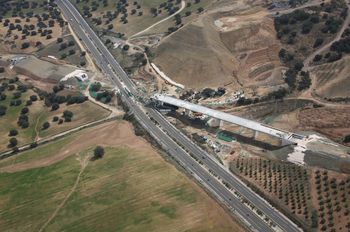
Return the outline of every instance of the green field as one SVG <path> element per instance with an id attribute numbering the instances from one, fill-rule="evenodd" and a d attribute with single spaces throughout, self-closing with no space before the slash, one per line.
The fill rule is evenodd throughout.
<path id="1" fill-rule="evenodd" d="M 61 56 L 66 53 L 67 57 L 63 59 L 71 64 L 73 64 L 78 66 L 82 63 L 80 62 L 85 62 L 86 64 L 86 60 L 85 56 L 81 56 L 81 50 L 79 46 L 78 46 L 76 42 L 73 46 L 68 47 L 63 50 L 59 50 L 62 43 L 64 43 L 68 44 L 70 40 L 71 41 L 75 41 L 74 40 L 73 36 L 69 35 L 62 38 L 64 42 L 58 43 L 55 41 L 46 46 L 42 49 L 37 52 L 37 55 L 42 57 L 53 56 L 57 58 L 57 59 L 61 59 Z M 69 50 L 74 50 L 76 54 L 70 55 L 69 55 Z"/>
<path id="2" fill-rule="evenodd" d="M 39 102 L 34 102 L 33 105 L 28 107 L 29 109 L 28 117 L 29 119 L 29 127 L 25 129 L 21 129 L 17 124 L 17 120 L 19 116 L 21 111 L 25 106 L 26 102 L 29 98 L 29 96 L 34 94 L 33 90 L 29 90 L 21 95 L 22 104 L 18 106 L 10 106 L 10 102 L 13 98 L 12 99 L 13 94 L 16 90 L 12 91 L 5 91 L 6 97 L 5 101 L 0 101 L 0 105 L 7 107 L 6 115 L 0 117 L 0 131 L 2 135 L 0 138 L 0 151 L 6 149 L 10 137 L 7 136 L 10 130 L 14 129 L 18 130 L 17 141 L 18 139 L 19 144 L 23 144 L 31 142 L 35 137 L 36 133 L 35 132 L 35 120 L 40 113 L 40 110 L 37 110 L 42 107 L 40 107 Z"/>
<path id="3" fill-rule="evenodd" d="M 18 90 L 11 91 L 7 90 L 3 93 L 7 95 L 5 101 L 0 101 L 0 105 L 8 107 L 5 115 L 0 117 L 0 132 L 3 136 L 0 137 L 0 152 L 9 149 L 7 146 L 10 138 L 8 134 L 11 129 L 15 129 L 19 132 L 16 138 L 18 141 L 18 146 L 33 142 L 37 136 L 42 138 L 62 132 L 89 122 L 92 122 L 107 117 L 110 113 L 109 111 L 104 109 L 101 107 L 90 102 L 85 102 L 81 104 L 77 104 L 66 106 L 65 104 L 61 104 L 59 109 L 55 111 L 51 111 L 50 108 L 45 107 L 43 101 L 35 101 L 32 105 L 28 106 L 29 111 L 28 115 L 29 127 L 24 129 L 20 128 L 17 124 L 18 118 L 27 101 L 31 95 L 37 95 L 33 90 L 30 89 L 21 95 L 22 104 L 18 106 L 10 106 L 10 102 L 13 98 L 13 93 Z M 61 117 L 64 110 L 68 110 L 72 111 L 74 115 L 72 121 L 60 125 L 56 122 L 52 122 L 53 117 L 56 116 Z M 50 123 L 50 127 L 46 130 L 42 130 L 42 124 L 47 121 Z"/>
<path id="4" fill-rule="evenodd" d="M 89 156 L 93 147 L 87 147 L 85 150 L 50 166 L 38 168 L 12 173 L 0 173 L 0 227 L 2 231 L 39 231 L 71 190 L 72 194 L 43 231 L 186 231 L 242 231 L 239 227 L 226 215 L 202 192 L 182 174 L 165 162 L 156 153 L 147 151 L 141 152 L 126 147 L 106 148 L 106 153 L 103 159 L 88 162 L 74 191 L 72 190 L 82 166 L 80 161 Z M 68 140 L 61 140 L 25 153 L 22 162 L 34 161 L 45 154 L 49 156 L 55 154 L 55 151 L 68 144 Z"/>

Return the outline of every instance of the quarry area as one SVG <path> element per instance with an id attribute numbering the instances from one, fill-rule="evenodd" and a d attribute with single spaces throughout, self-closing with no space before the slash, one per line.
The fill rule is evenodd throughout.
<path id="1" fill-rule="evenodd" d="M 245 217 L 253 215 L 262 218 L 272 231 L 283 231 L 275 221 L 265 215 L 205 163 L 208 158 L 232 175 L 303 231 L 350 231 L 350 35 L 350 2 L 346 0 L 71 0 L 44 1 L 25 0 L 4 0 L 0 7 L 0 138 L 0 231 L 253 231 L 257 231 L 211 190 L 180 162 L 175 159 L 153 136 L 137 119 L 129 105 L 134 104 L 159 128 L 210 175 L 253 211 Z M 106 70 L 112 63 L 102 64 L 73 25 L 75 18 L 64 16 L 60 1 L 71 3 L 95 33 L 132 83 L 122 80 L 121 88 Z M 210 156 L 196 157 L 150 113 L 150 108 L 170 123 L 171 131 L 184 135 L 197 147 Z M 95 157 L 97 147 L 104 149 L 101 156 Z M 101 54 L 102 60 L 110 61 L 108 54 Z M 168 102 L 156 96 L 166 96 L 172 99 Z M 131 99 L 127 105 L 124 98 Z"/>

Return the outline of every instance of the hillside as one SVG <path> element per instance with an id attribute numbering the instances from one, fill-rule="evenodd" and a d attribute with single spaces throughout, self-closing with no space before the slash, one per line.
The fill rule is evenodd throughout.
<path id="1" fill-rule="evenodd" d="M 156 57 L 154 61 L 169 77 L 189 88 L 216 87 L 229 85 L 229 87 L 235 90 L 245 88 L 253 89 L 261 93 L 267 88 L 282 84 L 279 69 L 281 65 L 278 57 L 279 43 L 275 38 L 275 32 L 272 19 L 268 18 L 265 10 L 242 1 L 236 1 L 237 7 L 232 9 L 228 7 L 215 8 L 208 11 L 196 20 L 171 35 L 162 41 L 156 50 Z"/>

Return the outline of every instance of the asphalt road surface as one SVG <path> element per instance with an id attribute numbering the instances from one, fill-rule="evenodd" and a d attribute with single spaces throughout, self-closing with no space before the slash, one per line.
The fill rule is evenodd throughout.
<path id="1" fill-rule="evenodd" d="M 140 103 L 136 102 L 132 96 L 127 92 L 130 91 L 132 95 L 137 96 L 138 92 L 134 84 L 127 75 L 108 50 L 100 39 L 90 27 L 74 6 L 67 0 L 57 0 L 56 3 L 65 17 L 71 25 L 74 31 L 77 35 L 98 66 L 106 76 L 119 90 L 124 103 L 127 105 L 138 121 L 163 148 L 189 173 L 217 198 L 221 203 L 225 205 L 247 225 L 251 230 L 260 231 L 274 231 L 264 220 L 256 214 L 229 190 L 223 183 L 207 171 L 209 169 L 232 187 L 237 192 L 269 218 L 283 231 L 301 231 L 301 229 L 254 192 L 220 164 L 167 121 L 162 114 L 152 108 L 145 108 L 141 109 Z M 202 165 L 190 156 L 191 154 L 201 161 Z M 150 117 L 157 122 L 153 122 Z"/>

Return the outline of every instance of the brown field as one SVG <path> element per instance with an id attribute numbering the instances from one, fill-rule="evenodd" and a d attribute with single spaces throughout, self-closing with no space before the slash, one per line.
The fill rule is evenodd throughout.
<path id="1" fill-rule="evenodd" d="M 350 108 L 346 106 L 341 107 L 336 107 L 332 108 L 330 107 L 326 107 L 311 109 L 307 109 L 301 110 L 298 116 L 300 127 L 304 130 L 313 130 L 323 134 L 327 136 L 336 141 L 341 142 L 344 136 L 350 134 Z"/>
<path id="2" fill-rule="evenodd" d="M 64 230 L 77 231 L 114 231 L 117 227 L 124 231 L 213 231 L 244 231 L 224 210 L 199 187 L 173 166 L 164 161 L 148 143 L 141 138 L 135 136 L 131 125 L 124 121 L 114 121 L 82 131 L 65 139 L 37 148 L 37 152 L 29 151 L 0 162 L 0 183 L 11 188 L 14 179 L 23 184 L 20 190 L 22 194 L 21 198 L 13 197 L 19 192 L 1 192 L 7 196 L 0 203 L 1 207 L 0 212 L 6 215 L 0 219 L 0 226 L 6 230 L 19 231 L 25 228 L 38 231 L 70 191 L 74 191 L 72 195 L 54 216 L 52 221 L 45 227 L 49 231 L 60 231 Z M 103 159 L 87 163 L 84 167 L 79 164 L 86 151 L 97 145 L 106 146 L 106 153 Z M 80 170 L 84 172 L 78 184 L 74 186 L 74 178 Z M 28 210 L 32 211 L 26 217 L 22 217 Z M 42 194 L 35 194 L 36 189 L 40 190 Z M 34 189 L 26 189 L 30 184 Z M 42 174 L 37 178 L 38 170 Z"/>
<path id="3" fill-rule="evenodd" d="M 309 174 L 307 170 L 292 164 L 277 163 L 273 161 L 259 158 L 237 158 L 231 164 L 230 168 L 234 173 L 238 173 L 255 186 L 261 191 L 262 191 L 264 196 L 268 196 L 268 199 L 276 204 L 289 214 L 296 218 L 309 227 L 311 224 L 311 216 L 313 212 L 312 208 L 310 192 L 310 186 L 308 182 L 309 178 Z"/>
<path id="4" fill-rule="evenodd" d="M 239 174 L 244 180 L 249 182 L 255 188 L 285 212 L 287 212 L 301 222 L 308 231 L 317 229 L 317 231 L 347 231 L 346 227 L 349 226 L 350 216 L 348 201 L 350 185 L 350 175 L 315 169 L 309 169 L 291 164 L 278 162 L 270 160 L 266 160 L 259 157 L 253 157 L 249 158 L 243 157 L 236 157 L 232 162 L 230 168 L 233 172 Z"/>
<path id="5" fill-rule="evenodd" d="M 350 187 L 350 176 L 345 174 L 341 174 L 336 172 L 317 170 L 313 170 L 310 179 L 312 188 L 311 189 L 312 201 L 314 206 L 318 211 L 318 231 L 348 231 L 350 224 L 350 211 L 349 207 Z"/>
<path id="6" fill-rule="evenodd" d="M 331 99 L 338 98 L 349 98 L 350 96 L 349 88 L 348 87 L 350 83 L 349 73 L 350 69 L 349 63 L 350 61 L 350 57 L 348 56 L 340 60 L 335 62 L 316 66 L 312 69 L 312 72 L 315 76 L 316 83 L 315 86 L 315 93 L 319 96 L 323 98 L 327 98 Z"/>

